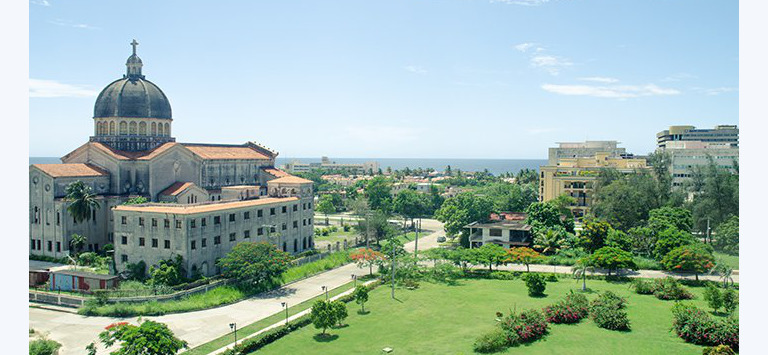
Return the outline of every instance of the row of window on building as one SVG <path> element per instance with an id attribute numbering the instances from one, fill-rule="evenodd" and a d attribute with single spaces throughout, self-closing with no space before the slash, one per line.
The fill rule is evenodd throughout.
<path id="1" fill-rule="evenodd" d="M 228 222 L 235 222 L 237 217 L 237 213 L 230 213 L 228 216 Z M 244 220 L 249 220 L 251 217 L 251 211 L 244 211 L 242 218 Z M 213 224 L 217 225 L 221 224 L 221 216 L 213 216 Z M 201 228 L 207 226 L 207 217 L 202 217 L 200 221 Z M 138 226 L 145 226 L 145 217 L 138 217 Z M 158 227 L 158 218 L 151 218 L 151 227 Z M 128 220 L 127 216 L 121 216 L 121 225 L 128 225 Z M 269 212 L 270 217 L 277 214 L 277 207 L 272 207 Z M 263 217 L 264 213 L 264 210 L 260 209 L 256 211 L 256 218 Z M 170 219 L 163 219 L 164 228 L 170 228 Z M 175 220 L 175 227 L 179 229 L 183 227 L 181 220 Z M 190 219 L 190 228 L 196 228 L 196 219 Z M 281 206 L 281 213 L 284 214 L 288 212 L 288 206 Z M 296 204 L 292 206 L 292 211 L 298 211 L 298 205 Z M 309 203 L 309 207 L 311 210 L 311 203 Z M 307 203 L 304 204 L 306 210 Z M 298 223 L 294 220 L 294 224 Z M 311 218 L 309 223 L 311 224 Z M 306 220 L 304 224 L 306 226 Z"/>

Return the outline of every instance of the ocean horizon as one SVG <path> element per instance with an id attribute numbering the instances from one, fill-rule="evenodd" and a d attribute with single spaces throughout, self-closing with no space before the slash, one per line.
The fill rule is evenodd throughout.
<path id="1" fill-rule="evenodd" d="M 445 170 L 447 166 L 451 166 L 451 170 L 474 171 L 482 171 L 486 169 L 491 173 L 495 175 L 499 175 L 507 172 L 516 173 L 523 169 L 533 169 L 538 171 L 539 167 L 547 164 L 547 159 L 477 159 L 455 158 L 330 158 L 331 161 L 338 163 L 360 163 L 373 161 L 378 163 L 384 172 L 389 166 L 394 170 L 401 170 L 407 167 L 411 169 L 420 168 L 426 169 L 430 168 L 440 171 Z M 297 161 L 305 163 L 319 163 L 322 158 L 308 158 L 278 157 L 275 164 L 281 167 L 285 164 L 293 161 Z M 52 164 L 61 163 L 60 158 L 56 157 L 29 157 L 29 164 Z"/>

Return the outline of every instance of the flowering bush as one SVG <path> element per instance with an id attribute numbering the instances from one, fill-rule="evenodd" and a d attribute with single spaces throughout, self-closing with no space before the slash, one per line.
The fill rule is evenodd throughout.
<path id="1" fill-rule="evenodd" d="M 501 328 L 506 334 L 511 346 L 520 343 L 526 343 L 534 341 L 543 337 L 548 333 L 548 325 L 544 316 L 540 311 L 531 309 L 519 313 L 513 312 L 501 321 Z"/>
<path id="2" fill-rule="evenodd" d="M 655 280 L 654 288 L 654 294 L 658 299 L 665 300 L 675 300 L 692 299 L 693 295 L 675 279 L 671 277 L 667 277 L 667 278 Z"/>
<path id="3" fill-rule="evenodd" d="M 735 353 L 729 346 L 725 345 L 717 345 L 717 346 L 705 348 L 703 351 L 703 355 L 735 355 Z"/>
<path id="4" fill-rule="evenodd" d="M 588 301 L 584 295 L 580 294 L 576 294 L 571 292 L 565 299 L 553 305 L 545 307 L 543 311 L 546 316 L 546 320 L 551 323 L 560 324 L 568 324 L 577 323 L 588 315 Z"/>
<path id="5" fill-rule="evenodd" d="M 731 317 L 721 320 L 713 319 L 707 312 L 689 304 L 676 303 L 672 309 L 673 317 L 673 329 L 677 335 L 687 342 L 700 345 L 726 345 L 738 352 L 739 344 L 739 324 L 737 318 Z"/>

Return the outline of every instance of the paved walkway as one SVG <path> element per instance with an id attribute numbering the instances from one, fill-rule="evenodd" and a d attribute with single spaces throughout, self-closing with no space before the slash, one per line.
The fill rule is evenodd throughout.
<path id="1" fill-rule="evenodd" d="M 350 281 L 352 273 L 361 276 L 368 273 L 367 268 L 361 269 L 352 263 L 339 268 L 331 270 L 267 293 L 229 305 L 212 309 L 154 317 L 142 317 L 167 324 L 178 337 L 188 342 L 191 348 L 215 339 L 230 332 L 229 323 L 235 322 L 241 327 L 255 322 L 282 311 L 281 302 L 288 302 L 289 306 L 298 304 L 323 293 L 321 286 L 326 286 L 330 289 L 338 287 Z M 30 328 L 48 333 L 48 337 L 63 344 L 60 355 L 84 353 L 84 349 L 89 343 L 97 341 L 98 334 L 108 325 L 117 321 L 128 321 L 135 324 L 137 317 L 128 318 L 90 317 L 57 311 L 50 308 L 45 309 L 29 307 Z M 422 228 L 438 231 L 426 236 L 419 238 L 419 251 L 437 246 L 436 238 L 444 233 L 441 222 L 433 220 L 423 220 Z M 411 252 L 414 248 L 415 242 L 410 242 L 404 247 Z"/>

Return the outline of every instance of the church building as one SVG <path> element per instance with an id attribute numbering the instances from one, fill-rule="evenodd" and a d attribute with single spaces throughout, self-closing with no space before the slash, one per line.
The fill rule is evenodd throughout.
<path id="1" fill-rule="evenodd" d="M 33 164 L 29 172 L 30 254 L 60 258 L 68 255 L 73 233 L 87 237 L 83 251 L 98 251 L 108 244 L 113 244 L 117 271 L 123 271 L 128 264 L 144 261 L 147 267 L 181 254 L 188 274 L 198 272 L 207 276 L 217 273 L 215 262 L 241 241 L 269 241 L 286 252 L 297 253 L 313 248 L 313 194 L 312 181 L 293 176 L 275 167 L 276 152 L 253 142 L 237 144 L 179 143 L 172 135 L 172 112 L 169 100 L 160 88 L 142 75 L 143 62 L 136 54 L 137 43 L 133 40 L 133 53 L 126 62 L 126 74 L 106 86 L 97 97 L 94 108 L 94 131 L 88 142 L 62 157 L 62 164 Z M 78 180 L 92 189 L 99 206 L 91 211 L 89 218 L 78 221 L 68 211 L 67 186 Z M 150 202 L 139 204 L 125 204 L 128 199 L 145 197 Z"/>

